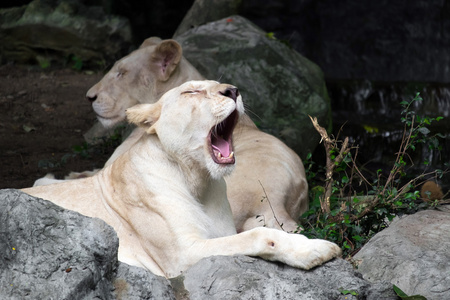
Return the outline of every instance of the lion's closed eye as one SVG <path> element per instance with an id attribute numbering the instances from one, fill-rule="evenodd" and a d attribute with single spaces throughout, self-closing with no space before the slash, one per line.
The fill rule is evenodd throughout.
<path id="1" fill-rule="evenodd" d="M 198 94 L 202 92 L 203 91 L 197 90 L 186 90 L 188 91 L 184 91 L 180 94 Z"/>
<path id="2" fill-rule="evenodd" d="M 118 78 L 123 77 L 126 73 L 126 71 L 121 69 L 119 70 L 118 70 L 116 75 Z"/>

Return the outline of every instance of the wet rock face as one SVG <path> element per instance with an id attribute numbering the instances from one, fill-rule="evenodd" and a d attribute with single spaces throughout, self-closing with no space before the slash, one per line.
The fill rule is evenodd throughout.
<path id="1" fill-rule="evenodd" d="M 340 79 L 361 79 L 391 81 L 450 82 L 450 54 L 448 50 L 450 43 L 450 8 L 448 2 L 439 0 L 427 0 L 396 2 L 385 0 L 370 3 L 354 0 L 337 1 L 329 0 L 320 1 L 308 0 L 277 3 L 270 1 L 261 2 L 254 0 L 250 0 L 243 3 L 242 14 L 267 31 L 273 31 L 278 38 L 288 40 L 296 50 L 318 64 L 324 71 L 327 78 Z"/>
<path id="2" fill-rule="evenodd" d="M 449 46 L 450 24 L 448 17 L 449 9 L 443 1 L 423 1 L 396 3 L 389 1 L 379 1 L 371 3 L 364 3 L 356 1 L 347 1 L 347 4 L 342 6 L 332 1 L 321 2 L 318 8 L 318 14 L 324 29 L 321 34 L 321 56 L 317 63 L 327 70 L 327 76 L 334 78 L 365 78 L 370 80 L 393 81 L 407 81 L 450 82 L 450 71 L 447 67 L 450 62 L 450 55 L 447 50 Z"/>

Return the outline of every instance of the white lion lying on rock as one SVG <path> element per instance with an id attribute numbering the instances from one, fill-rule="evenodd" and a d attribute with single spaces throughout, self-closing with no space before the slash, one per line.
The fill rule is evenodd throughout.
<path id="1" fill-rule="evenodd" d="M 236 126 L 234 138 L 235 142 L 235 152 L 240 157 L 240 161 L 232 175 L 225 178 L 228 186 L 227 191 L 236 227 L 239 232 L 262 226 L 281 229 L 290 232 L 297 230 L 298 217 L 308 209 L 308 189 L 304 167 L 297 154 L 278 139 L 259 130 L 248 116 L 244 115 Z M 116 62 L 112 69 L 95 85 L 87 93 L 87 97 L 92 103 L 93 108 L 102 124 L 106 127 L 116 125 L 125 119 L 125 109 L 140 103 L 154 103 L 167 91 L 189 80 L 198 80 L 203 79 L 199 73 L 182 55 L 182 47 L 175 41 L 156 38 L 149 38 L 134 52 Z M 126 151 L 140 138 L 144 131 L 138 127 L 116 150 L 105 165 L 109 165 L 119 156 Z M 56 181 L 53 176 L 37 180 L 35 185 L 47 184 Z M 69 179 L 92 176 L 92 172 L 83 172 L 67 177 Z M 268 200 L 262 201 L 266 195 Z"/>
<path id="2" fill-rule="evenodd" d="M 174 278 L 202 258 L 215 255 L 231 255 L 240 254 L 260 257 L 273 261 L 279 261 L 298 268 L 309 269 L 340 255 L 341 249 L 333 243 L 323 240 L 314 240 L 298 234 L 290 234 L 279 230 L 260 227 L 237 234 L 226 194 L 226 185 L 222 177 L 230 174 L 234 167 L 235 159 L 231 141 L 234 128 L 244 110 L 241 97 L 236 87 L 211 81 L 191 81 L 169 91 L 157 103 L 137 105 L 127 110 L 128 120 L 146 131 L 133 146 L 110 165 L 91 177 L 49 185 L 23 189 L 26 193 L 49 200 L 65 208 L 77 211 L 85 215 L 102 219 L 112 226 L 119 236 L 119 260 L 132 265 L 143 267 L 158 275 Z"/>

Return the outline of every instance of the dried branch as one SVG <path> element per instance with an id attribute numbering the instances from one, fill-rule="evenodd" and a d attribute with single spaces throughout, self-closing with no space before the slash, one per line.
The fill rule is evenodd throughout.
<path id="1" fill-rule="evenodd" d="M 333 175 L 335 167 L 341 163 L 345 156 L 345 154 L 349 152 L 348 142 L 348 138 L 345 138 L 338 155 L 336 156 L 334 160 L 331 157 L 331 150 L 338 149 L 338 146 L 336 140 L 332 139 L 328 136 L 327 132 L 324 128 L 320 126 L 316 118 L 309 116 L 315 128 L 321 136 L 321 142 L 323 141 L 326 153 L 326 172 L 325 191 L 324 195 L 320 198 L 322 212 L 327 213 L 331 212 L 330 205 L 330 200 L 332 193 L 333 179 Z"/>

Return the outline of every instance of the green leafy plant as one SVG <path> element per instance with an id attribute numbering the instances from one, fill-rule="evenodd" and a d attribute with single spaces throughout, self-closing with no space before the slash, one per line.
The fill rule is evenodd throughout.
<path id="1" fill-rule="evenodd" d="M 359 148 L 349 144 L 348 137 L 342 141 L 329 137 L 325 129 L 318 124 L 317 119 L 311 118 L 314 126 L 321 136 L 326 151 L 326 162 L 324 168 L 319 168 L 311 160 L 310 154 L 305 161 L 305 165 L 310 188 L 310 209 L 302 216 L 303 234 L 313 238 L 324 238 L 335 242 L 341 246 L 345 256 L 349 256 L 364 245 L 374 234 L 387 227 L 394 217 L 428 207 L 432 205 L 438 205 L 443 201 L 425 202 L 421 200 L 420 193 L 415 188 L 424 182 L 426 178 L 432 176 L 440 178 L 449 171 L 436 170 L 410 178 L 407 171 L 408 165 L 412 163 L 410 152 L 415 150 L 418 144 L 428 144 L 431 149 L 440 150 L 439 139 L 442 135 L 431 133 L 427 126 L 443 118 L 420 117 L 410 110 L 414 102 L 423 100 L 418 93 L 412 101 L 400 103 L 404 107 L 401 120 L 404 125 L 404 132 L 399 151 L 395 154 L 395 160 L 391 169 L 387 174 L 380 170 L 376 171 L 375 178 L 371 183 L 363 174 L 356 162 Z M 320 181 L 318 174 L 323 174 L 324 178 Z"/>
<path id="2" fill-rule="evenodd" d="M 71 54 L 67 56 L 65 61 L 65 65 L 69 66 L 73 69 L 79 71 L 81 71 L 83 68 L 83 62 L 82 58 L 74 54 Z"/>
<path id="3" fill-rule="evenodd" d="M 349 294 L 353 296 L 357 296 L 360 294 L 357 291 L 353 290 L 346 290 L 341 288 L 340 290 L 339 288 L 339 292 L 343 295 L 349 295 Z"/>
<path id="4" fill-rule="evenodd" d="M 46 69 L 50 67 L 51 65 L 50 60 L 46 57 L 39 55 L 36 58 L 36 59 L 39 65 L 42 69 Z"/>
<path id="5" fill-rule="evenodd" d="M 77 56 L 74 55 L 72 58 L 73 63 L 72 68 L 78 71 L 81 71 L 83 67 L 83 62 L 81 58 Z"/>

